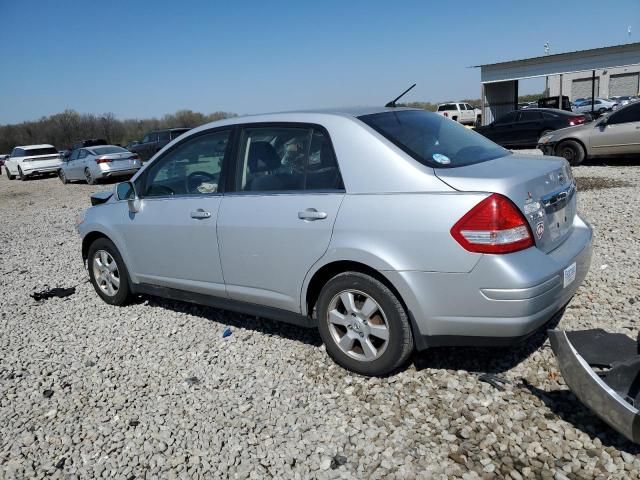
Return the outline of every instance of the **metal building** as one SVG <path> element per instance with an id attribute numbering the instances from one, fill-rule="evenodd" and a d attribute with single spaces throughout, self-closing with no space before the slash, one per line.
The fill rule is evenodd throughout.
<path id="1" fill-rule="evenodd" d="M 595 96 L 609 97 L 616 95 L 638 95 L 640 88 L 640 42 L 543 56 L 475 66 L 481 69 L 481 81 L 482 119 L 485 126 L 496 118 L 517 108 L 519 80 L 538 77 L 550 77 L 550 95 L 568 95 L 571 99 L 592 97 L 592 91 Z"/>

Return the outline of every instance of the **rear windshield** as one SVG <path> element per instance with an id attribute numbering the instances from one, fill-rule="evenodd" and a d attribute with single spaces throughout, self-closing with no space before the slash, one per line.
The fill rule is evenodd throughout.
<path id="1" fill-rule="evenodd" d="M 96 155 L 100 155 L 118 153 L 128 153 L 128 150 L 125 149 L 121 147 L 113 146 L 105 146 L 103 147 L 95 147 L 91 149 Z"/>
<path id="2" fill-rule="evenodd" d="M 52 155 L 56 155 L 59 153 L 55 148 L 51 147 L 45 147 L 43 148 L 26 149 L 25 151 L 25 155 L 23 156 L 27 156 Z"/>
<path id="3" fill-rule="evenodd" d="M 190 129 L 181 129 L 177 130 L 172 130 L 171 133 L 171 139 L 174 139 L 178 137 L 189 130 Z"/>
<path id="4" fill-rule="evenodd" d="M 418 161 L 424 165 L 436 168 L 451 168 L 474 164 L 509 155 L 511 152 L 499 146 L 481 135 L 466 128 L 457 122 L 433 113 L 419 110 L 404 110 L 406 111 L 388 112 L 360 116 L 359 119 L 384 136 Z"/>

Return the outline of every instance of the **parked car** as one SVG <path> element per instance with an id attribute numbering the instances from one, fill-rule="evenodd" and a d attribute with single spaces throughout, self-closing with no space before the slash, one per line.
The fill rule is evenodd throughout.
<path id="1" fill-rule="evenodd" d="M 130 145 L 129 150 L 138 154 L 143 162 L 148 160 L 170 142 L 189 130 L 188 128 L 174 128 L 172 129 L 168 129 L 155 131 L 147 133 L 141 142 L 136 145 Z"/>
<path id="2" fill-rule="evenodd" d="M 596 98 L 593 102 L 593 110 L 598 116 L 617 108 L 618 104 L 612 101 L 600 98 Z M 574 113 L 592 113 L 592 100 L 590 99 L 579 103 L 574 103 L 575 105 L 573 109 Z"/>
<path id="3" fill-rule="evenodd" d="M 1 154 L 0 157 L 0 175 L 2 175 L 2 166 L 4 166 L 4 163 L 7 158 L 9 158 L 9 155 L 7 154 Z"/>
<path id="4" fill-rule="evenodd" d="M 330 356 L 342 366 L 364 375 L 385 375 L 402 365 L 414 350 L 440 345 L 506 345 L 521 340 L 544 326 L 570 300 L 589 269 L 592 231 L 576 212 L 575 185 L 568 162 L 558 158 L 535 159 L 511 153 L 482 136 L 435 113 L 405 108 L 373 108 L 355 110 L 294 112 L 242 117 L 213 122 L 195 129 L 171 143 L 128 182 L 119 183 L 113 192 L 99 192 L 77 223 L 89 276 L 98 295 L 108 304 L 124 305 L 132 294 L 148 294 L 209 305 L 318 328 Z"/>
<path id="5" fill-rule="evenodd" d="M 447 103 L 438 105 L 436 114 L 437 113 L 460 123 L 468 125 L 479 125 L 481 121 L 481 110 L 467 103 Z"/>
<path id="6" fill-rule="evenodd" d="M 530 108 L 523 111 L 513 111 L 508 113 L 486 126 L 476 127 L 476 131 L 500 145 L 507 147 L 527 147 L 536 148 L 539 138 L 552 131 L 569 126 L 582 124 L 586 122 L 586 116 L 556 109 L 548 109 Z"/>
<path id="7" fill-rule="evenodd" d="M 550 108 L 563 110 L 568 111 L 572 111 L 571 103 L 568 96 L 555 96 L 549 97 L 539 98 L 535 103 L 535 107 L 540 108 Z"/>
<path id="8" fill-rule="evenodd" d="M 541 137 L 538 146 L 545 155 L 555 155 L 562 156 L 573 165 L 578 165 L 588 158 L 600 156 L 610 156 L 640 154 L 640 144 L 638 140 L 640 128 L 640 102 L 633 102 L 607 115 L 592 123 L 557 130 Z"/>
<path id="9" fill-rule="evenodd" d="M 10 156 L 4 163 L 5 170 L 10 181 L 17 177 L 23 180 L 33 176 L 56 173 L 61 163 L 61 158 L 56 148 L 48 144 L 41 144 L 37 145 L 19 146 L 14 148 Z"/>
<path id="10" fill-rule="evenodd" d="M 132 147 L 137 145 L 141 143 L 138 141 L 134 141 L 127 143 L 128 144 L 124 147 L 128 150 L 131 151 L 131 149 Z"/>
<path id="11" fill-rule="evenodd" d="M 130 176 L 136 173 L 142 165 L 138 155 L 118 146 L 108 145 L 98 145 L 72 149 L 69 156 L 65 158 L 58 172 L 60 180 L 65 184 L 71 181 L 83 180 L 90 184 L 94 184 L 103 179 L 115 177 Z"/>

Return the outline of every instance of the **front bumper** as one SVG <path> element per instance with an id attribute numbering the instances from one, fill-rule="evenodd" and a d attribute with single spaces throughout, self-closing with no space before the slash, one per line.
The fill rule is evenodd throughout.
<path id="1" fill-rule="evenodd" d="M 505 346 L 519 342 L 546 324 L 568 303 L 584 279 L 590 266 L 592 234 L 591 227 L 576 215 L 572 234 L 552 252 L 545 253 L 534 247 L 513 254 L 503 255 L 484 255 L 470 273 L 413 272 L 384 272 L 396 287 L 406 304 L 413 322 L 414 334 L 418 348 L 433 346 L 456 346 L 479 345 Z M 575 262 L 576 266 L 575 280 L 564 286 L 564 270 Z"/>
<path id="2" fill-rule="evenodd" d="M 555 152 L 556 142 L 550 142 L 543 144 L 539 143 L 537 146 L 538 149 L 542 151 L 544 155 L 553 156 L 555 155 Z"/>

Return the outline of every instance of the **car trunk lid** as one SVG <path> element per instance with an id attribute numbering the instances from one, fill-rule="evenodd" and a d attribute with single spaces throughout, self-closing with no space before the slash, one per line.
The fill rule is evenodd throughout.
<path id="1" fill-rule="evenodd" d="M 547 157 L 534 157 L 514 154 L 481 163 L 455 168 L 435 168 L 435 175 L 454 189 L 461 191 L 487 192 L 498 193 L 507 197 L 519 208 L 526 218 L 531 228 L 537 247 L 546 252 L 550 252 L 558 246 L 570 235 L 576 211 L 576 194 L 575 183 L 568 163 L 563 159 Z"/>

